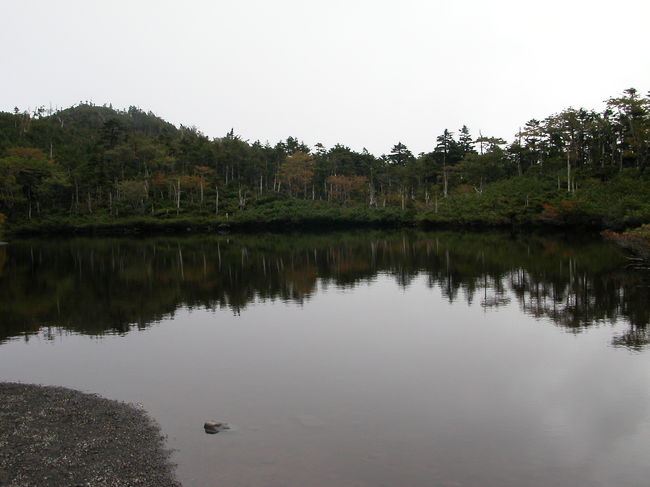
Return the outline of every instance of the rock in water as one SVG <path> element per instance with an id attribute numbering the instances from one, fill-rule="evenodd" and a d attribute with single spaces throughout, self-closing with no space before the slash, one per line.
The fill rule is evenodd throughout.
<path id="1" fill-rule="evenodd" d="M 204 423 L 204 429 L 206 433 L 211 434 L 216 434 L 222 431 L 228 430 L 230 428 L 226 423 L 220 422 L 209 421 Z"/>

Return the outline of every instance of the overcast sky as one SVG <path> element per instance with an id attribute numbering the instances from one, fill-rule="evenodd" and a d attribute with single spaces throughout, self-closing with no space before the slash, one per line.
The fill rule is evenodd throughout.
<path id="1" fill-rule="evenodd" d="M 245 139 L 275 142 L 292 135 L 312 145 L 320 141 L 328 147 L 339 142 L 358 150 L 364 147 L 376 154 L 388 152 L 397 141 L 403 142 L 415 153 L 432 150 L 436 136 L 446 128 L 455 131 L 465 123 L 473 133 L 510 138 L 530 118 L 542 118 L 569 106 L 602 109 L 603 100 L 633 86 L 645 93 L 650 87 L 650 0 L 544 0 L 385 1 L 377 0 L 231 0 L 138 1 L 0 0 L 0 110 L 41 106 L 66 107 L 85 100 L 121 108 L 136 105 L 176 124 L 193 125 L 210 137 L 223 136 L 231 127 Z"/>

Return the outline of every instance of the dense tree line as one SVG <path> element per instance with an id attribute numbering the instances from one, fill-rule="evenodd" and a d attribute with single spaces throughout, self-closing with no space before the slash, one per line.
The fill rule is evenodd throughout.
<path id="1" fill-rule="evenodd" d="M 510 143 L 498 137 L 471 133 L 466 126 L 431 137 L 431 151 L 415 155 L 401 142 L 396 143 L 388 154 L 376 156 L 363 149 L 360 153 L 340 144 L 327 148 L 320 144 L 310 147 L 293 136 L 275 144 L 245 141 L 231 130 L 225 137 L 210 139 L 194 127 L 175 126 L 134 106 L 125 111 L 86 103 L 55 112 L 40 108 L 28 114 L 16 108 L 13 113 L 0 113 L 0 209 L 12 222 L 36 219 L 45 215 L 96 216 L 152 215 L 158 217 L 183 214 L 223 215 L 236 213 L 274 198 L 327 201 L 336 204 L 421 210 L 436 213 L 449 197 L 468 193 L 479 199 L 496 182 L 524 178 L 541 187 L 550 187 L 569 195 L 586 186 L 607 182 L 626 172 L 643 179 L 650 160 L 650 98 L 628 88 L 620 97 L 609 98 L 603 111 L 570 108 L 541 120 L 531 120 L 524 124 Z"/>

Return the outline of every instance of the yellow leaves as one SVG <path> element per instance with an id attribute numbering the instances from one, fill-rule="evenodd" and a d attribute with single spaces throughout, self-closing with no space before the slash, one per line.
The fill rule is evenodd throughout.
<path id="1" fill-rule="evenodd" d="M 461 194 L 470 194 L 475 192 L 476 191 L 474 187 L 474 186 L 466 184 L 460 184 L 456 189 L 456 193 Z"/>
<path id="2" fill-rule="evenodd" d="M 183 175 L 176 178 L 180 180 L 180 184 L 182 188 L 187 189 L 198 189 L 201 185 L 201 179 L 199 176 L 191 175 Z"/>
<path id="3" fill-rule="evenodd" d="M 200 176 L 198 177 L 203 177 L 215 173 L 214 169 L 211 168 L 207 166 L 201 165 L 196 165 L 194 168 L 195 172 Z"/>
<path id="4" fill-rule="evenodd" d="M 315 160 L 308 154 L 304 152 L 297 152 L 287 158 L 285 162 L 281 165 L 279 173 L 281 181 L 288 186 L 293 193 L 305 189 L 308 184 L 311 183 L 314 173 Z"/>
<path id="5" fill-rule="evenodd" d="M 147 196 L 147 188 L 144 182 L 135 180 L 126 180 L 119 183 L 118 188 L 120 197 L 130 202 L 135 206 L 142 203 L 142 202 Z"/>
<path id="6" fill-rule="evenodd" d="M 328 177 L 326 181 L 329 187 L 330 195 L 332 199 L 340 201 L 345 201 L 351 198 L 352 193 L 364 187 L 367 182 L 367 177 L 354 176 L 334 175 Z"/>

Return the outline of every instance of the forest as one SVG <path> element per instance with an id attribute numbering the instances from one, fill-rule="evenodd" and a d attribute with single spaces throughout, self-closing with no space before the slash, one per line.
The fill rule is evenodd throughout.
<path id="1" fill-rule="evenodd" d="M 377 156 L 365 150 L 358 152 L 340 143 L 328 148 L 318 143 L 311 148 L 294 136 L 274 144 L 245 141 L 232 130 L 224 136 L 211 139 L 192 126 L 177 126 L 134 106 L 125 110 L 85 103 L 57 111 L 40 107 L 30 112 L 15 108 L 13 113 L 0 112 L 0 225 L 15 233 L 98 230 L 117 231 L 136 230 L 244 228 L 269 226 L 378 225 L 553 226 L 619 230 L 650 223 L 650 97 L 631 88 L 607 100 L 603 111 L 569 108 L 543 119 L 526 121 L 510 141 L 496 136 L 472 133 L 466 126 L 432 135 L 430 151 L 414 154 L 399 140 L 388 154 Z"/>

